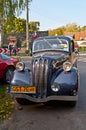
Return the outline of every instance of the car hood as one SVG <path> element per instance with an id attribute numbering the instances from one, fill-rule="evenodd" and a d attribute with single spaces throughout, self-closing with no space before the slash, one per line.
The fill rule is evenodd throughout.
<path id="1" fill-rule="evenodd" d="M 18 61 L 19 63 L 19 59 L 17 58 L 13 58 L 11 57 L 9 61 L 11 63 L 12 63 L 15 67 Z"/>
<path id="2" fill-rule="evenodd" d="M 54 53 L 56 54 L 52 53 L 51 54 L 49 53 L 44 53 L 46 54 L 42 54 L 38 55 L 38 54 L 33 57 L 36 58 L 44 58 L 53 60 L 53 59 L 57 60 L 55 59 L 63 59 L 69 57 L 68 53 Z"/>

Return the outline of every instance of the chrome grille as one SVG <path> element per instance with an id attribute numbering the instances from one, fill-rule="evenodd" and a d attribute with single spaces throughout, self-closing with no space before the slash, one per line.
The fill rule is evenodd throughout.
<path id="1" fill-rule="evenodd" d="M 37 96 L 42 97 L 46 96 L 47 88 L 47 83 L 48 69 L 48 60 L 43 58 L 36 58 L 38 59 L 34 59 L 33 64 L 33 83 L 35 87 L 36 85 L 37 91 Z"/>

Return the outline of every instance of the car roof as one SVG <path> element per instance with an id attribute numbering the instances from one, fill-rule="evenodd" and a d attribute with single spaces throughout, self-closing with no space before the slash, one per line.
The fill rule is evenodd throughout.
<path id="1" fill-rule="evenodd" d="M 59 38 L 60 39 L 64 39 L 69 41 L 73 40 L 71 41 L 75 40 L 70 36 L 45 36 L 43 37 L 39 37 L 35 40 L 37 40 L 50 39 L 55 39 Z"/>

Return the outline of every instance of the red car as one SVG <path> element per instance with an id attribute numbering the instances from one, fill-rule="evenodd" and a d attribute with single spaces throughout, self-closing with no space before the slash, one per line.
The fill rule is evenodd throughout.
<path id="1" fill-rule="evenodd" d="M 9 56 L 5 55 L 1 53 L 0 54 L 0 79 L 3 79 L 3 81 L 9 83 L 11 78 L 11 76 L 14 70 L 15 70 L 16 64 L 19 60 L 18 58 L 13 58 Z"/>

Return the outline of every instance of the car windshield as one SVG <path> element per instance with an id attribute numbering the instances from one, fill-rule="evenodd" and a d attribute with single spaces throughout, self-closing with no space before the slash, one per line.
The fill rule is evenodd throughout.
<path id="1" fill-rule="evenodd" d="M 69 49 L 68 41 L 64 39 L 42 39 L 44 40 L 40 40 L 34 41 L 33 46 L 33 52 L 41 51 L 50 50 L 56 50 L 67 51 L 68 53 Z"/>
<path id="2" fill-rule="evenodd" d="M 6 55 L 2 54 L 1 55 L 2 59 L 5 60 L 10 59 L 10 57 Z"/>

